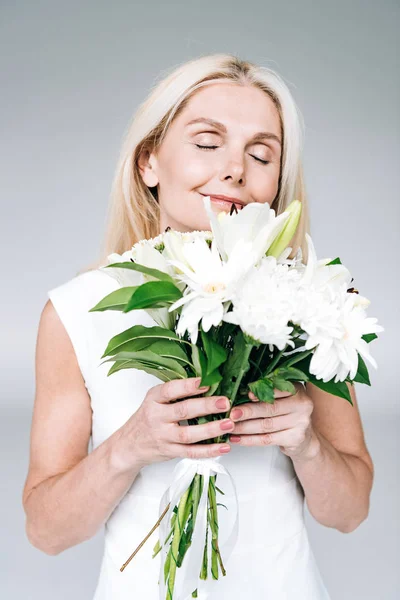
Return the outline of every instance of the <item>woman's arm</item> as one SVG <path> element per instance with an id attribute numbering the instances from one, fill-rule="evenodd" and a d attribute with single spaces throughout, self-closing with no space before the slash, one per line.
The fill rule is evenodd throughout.
<path id="1" fill-rule="evenodd" d="M 53 555 L 91 538 L 108 518 L 132 484 L 142 466 L 138 457 L 133 457 L 131 469 L 119 463 L 117 454 L 119 429 L 88 455 L 88 446 L 91 432 L 92 416 L 89 396 L 69 337 L 50 300 L 43 309 L 39 325 L 36 349 L 36 390 L 31 433 L 29 470 L 23 492 L 23 504 L 26 515 L 26 532 L 29 540 L 34 546 L 48 554 Z"/>
<path id="2" fill-rule="evenodd" d="M 343 399 L 333 396 L 310 383 L 306 383 L 306 392 L 313 401 L 314 407 L 311 417 L 313 433 L 313 439 L 308 452 L 300 458 L 292 457 L 295 470 L 305 492 L 307 504 L 311 514 L 323 525 L 336 528 L 345 533 L 353 531 L 368 515 L 374 472 L 373 462 L 366 446 L 354 385 L 347 384 L 351 395 L 353 406 Z"/>

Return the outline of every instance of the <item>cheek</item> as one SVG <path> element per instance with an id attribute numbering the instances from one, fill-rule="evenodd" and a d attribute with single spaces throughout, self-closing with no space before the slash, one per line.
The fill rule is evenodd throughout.
<path id="1" fill-rule="evenodd" d="M 258 198 L 261 202 L 268 201 L 270 204 L 274 199 L 278 191 L 279 177 L 280 172 L 279 165 L 271 165 L 265 168 L 265 173 L 257 173 L 253 180 L 254 197 Z"/>
<path id="2" fill-rule="evenodd" d="M 215 165 L 209 157 L 202 157 L 197 153 L 189 149 L 183 154 L 179 169 L 180 176 L 187 190 L 199 187 L 209 180 L 215 170 Z"/>
<path id="3" fill-rule="evenodd" d="M 183 147 L 177 151 L 171 152 L 168 159 L 163 161 L 164 166 L 163 171 L 163 180 L 168 183 L 168 186 L 178 187 L 188 190 L 201 186 L 209 179 L 213 171 L 212 160 L 200 157 L 190 148 Z"/>

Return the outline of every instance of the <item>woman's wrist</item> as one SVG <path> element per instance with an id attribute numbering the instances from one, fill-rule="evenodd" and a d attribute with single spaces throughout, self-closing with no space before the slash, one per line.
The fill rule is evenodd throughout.
<path id="1" fill-rule="evenodd" d="M 109 439 L 109 453 L 110 467 L 115 473 L 122 474 L 128 473 L 135 475 L 147 464 L 138 447 L 134 445 L 130 439 L 128 449 L 127 446 L 123 431 L 120 429 L 115 432 Z"/>

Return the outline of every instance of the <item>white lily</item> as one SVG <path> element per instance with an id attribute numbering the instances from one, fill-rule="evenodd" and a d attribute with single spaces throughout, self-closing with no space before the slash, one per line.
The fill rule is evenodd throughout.
<path id="1" fill-rule="evenodd" d="M 350 272 L 344 265 L 340 264 L 328 265 L 327 263 L 331 262 L 333 258 L 324 258 L 318 260 L 310 234 L 306 233 L 305 235 L 308 247 L 308 260 L 307 265 L 299 267 L 303 270 L 302 285 L 307 288 L 312 285 L 317 289 L 328 285 L 336 288 L 344 283 L 349 287 L 352 279 Z"/>
<path id="2" fill-rule="evenodd" d="M 167 259 L 179 261 L 187 266 L 189 266 L 183 251 L 184 244 L 192 241 L 196 239 L 212 240 L 212 232 L 202 232 L 198 231 L 194 232 L 180 232 L 171 229 L 164 233 L 164 243 L 163 256 Z M 180 274 L 183 272 L 179 267 L 175 267 L 175 272 Z"/>
<path id="3" fill-rule="evenodd" d="M 216 326 L 220 324 L 226 308 L 225 303 L 230 300 L 235 291 L 241 284 L 242 279 L 254 263 L 255 255 L 252 244 L 243 240 L 239 240 L 226 262 L 221 260 L 215 240 L 213 240 L 210 248 L 204 239 L 196 238 L 191 242 L 183 244 L 182 250 L 185 258 L 185 262 L 171 259 L 168 262 L 181 270 L 183 275 L 177 277 L 187 285 L 183 296 L 169 307 L 170 312 L 183 305 L 177 329 L 177 334 L 182 335 L 188 329 L 192 343 L 197 342 L 199 321 L 201 320 L 204 331 L 208 331 L 212 325 Z"/>
<path id="4" fill-rule="evenodd" d="M 285 212 L 276 217 L 274 209 L 271 209 L 268 203 L 259 203 L 253 202 L 248 204 L 238 212 L 231 215 L 223 211 L 217 215 L 212 208 L 210 197 L 208 196 L 203 198 L 205 208 L 210 220 L 210 225 L 220 253 L 223 260 L 227 260 L 238 242 L 239 238 L 252 243 L 255 251 L 255 263 L 258 263 L 260 259 L 264 256 L 275 239 L 281 232 L 290 214 Z"/>

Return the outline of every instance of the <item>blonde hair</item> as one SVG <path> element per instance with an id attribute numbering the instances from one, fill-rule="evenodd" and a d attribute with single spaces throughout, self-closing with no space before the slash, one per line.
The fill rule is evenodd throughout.
<path id="1" fill-rule="evenodd" d="M 302 249 L 304 263 L 308 260 L 305 233 L 309 231 L 309 211 L 305 188 L 301 156 L 303 145 L 304 124 L 301 114 L 285 82 L 274 70 L 248 62 L 230 54 L 219 53 L 203 56 L 183 63 L 157 83 L 135 113 L 124 138 L 112 186 L 108 211 L 107 226 L 100 257 L 95 263 L 84 269 L 80 273 L 108 264 L 107 256 L 115 252 L 121 254 L 140 240 L 152 238 L 159 234 L 159 207 L 156 194 L 145 185 L 138 168 L 137 159 L 143 149 L 155 150 L 161 144 L 171 122 L 183 109 L 196 90 L 212 83 L 228 82 L 243 85 L 254 85 L 269 95 L 275 104 L 279 114 L 283 142 L 278 192 L 271 206 L 277 214 L 281 214 L 293 199 L 302 201 L 302 212 L 297 230 L 290 244 L 293 248 L 289 258 L 293 258 L 298 248 Z"/>

